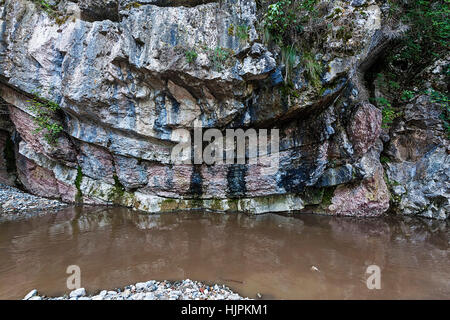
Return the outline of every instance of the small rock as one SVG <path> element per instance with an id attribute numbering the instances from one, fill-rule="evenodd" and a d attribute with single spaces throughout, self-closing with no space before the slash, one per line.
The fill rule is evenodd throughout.
<path id="1" fill-rule="evenodd" d="M 35 289 L 31 290 L 24 298 L 24 300 L 28 300 L 32 297 L 36 296 L 37 294 L 37 290 Z"/>
<path id="2" fill-rule="evenodd" d="M 146 283 L 140 282 L 138 283 L 136 283 L 136 289 L 139 290 L 143 290 L 147 287 Z"/>
<path id="3" fill-rule="evenodd" d="M 68 295 L 72 298 L 76 298 L 81 297 L 87 294 L 86 293 L 86 292 L 84 288 L 81 288 L 74 290 Z"/>

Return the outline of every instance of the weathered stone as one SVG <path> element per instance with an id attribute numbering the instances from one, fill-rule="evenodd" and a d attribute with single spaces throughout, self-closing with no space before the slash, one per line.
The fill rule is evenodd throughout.
<path id="1" fill-rule="evenodd" d="M 144 0 L 136 2 L 125 0 L 99 0 L 59 1 L 57 9 L 67 16 L 58 23 L 33 2 L 6 0 L 0 11 L 2 32 L 0 68 L 1 96 L 9 105 L 10 118 L 19 137 L 15 143 L 20 155 L 18 160 L 19 178 L 29 191 L 42 195 L 45 187 L 47 195 L 69 202 L 79 201 L 98 204 L 117 204 L 151 212 L 204 208 L 226 212 L 241 211 L 260 213 L 271 211 L 295 212 L 304 209 L 306 202 L 303 195 L 325 187 L 336 187 L 331 214 L 376 215 L 387 209 L 379 165 L 381 112 L 368 102 L 360 72 L 375 59 L 374 53 L 385 39 L 379 6 L 373 1 L 332 2 L 322 8 L 324 17 L 332 16 L 330 31 L 320 43 L 310 43 L 321 48 L 310 62 L 319 65 L 324 71 L 314 85 L 299 52 L 292 66 L 286 64 L 278 47 L 263 44 L 257 21 L 261 13 L 253 0 L 233 1 Z M 171 152 L 178 139 L 177 128 L 192 130 L 199 123 L 205 128 L 280 128 L 279 163 L 254 164 L 172 165 Z M 54 148 L 33 131 L 36 127 L 26 101 L 37 89 L 42 97 L 61 105 L 61 113 L 57 117 L 64 129 Z M 407 122 L 416 122 L 420 112 L 406 112 Z M 338 30 L 354 20 L 343 38 Z M 343 202 L 353 194 L 357 197 L 351 206 Z M 248 34 L 237 34 L 237 27 L 245 30 Z M 290 70 L 292 79 L 285 73 Z"/>
<path id="2" fill-rule="evenodd" d="M 128 189 L 132 189 L 142 187 L 146 185 L 148 181 L 147 171 L 144 165 L 141 164 L 138 159 L 130 158 L 119 156 L 114 157 L 115 166 L 118 178 L 121 183 Z"/>
<path id="3" fill-rule="evenodd" d="M 393 186 L 394 190 L 397 190 L 396 194 L 401 198 L 398 201 L 398 208 L 402 213 L 410 215 L 417 215 L 431 218 L 444 219 L 448 218 L 450 211 L 450 173 L 450 156 L 445 148 L 439 148 L 435 147 L 416 162 L 392 162 L 387 164 L 387 170 L 388 180 Z M 401 187 L 400 191 L 398 187 Z"/>
<path id="4" fill-rule="evenodd" d="M 364 155 L 374 144 L 380 135 L 382 118 L 381 111 L 369 103 L 365 103 L 358 106 L 351 119 L 349 134 L 349 138 L 357 155 Z"/>
<path id="5" fill-rule="evenodd" d="M 345 185 L 341 185 L 337 187 L 332 198 L 331 203 L 328 207 L 329 212 L 336 215 L 355 216 L 361 216 L 365 217 L 372 216 L 377 216 L 385 212 L 389 207 L 389 192 L 384 180 L 383 174 L 383 168 L 379 166 L 374 176 L 370 179 L 364 180 L 357 184 L 352 186 Z"/>
<path id="6" fill-rule="evenodd" d="M 82 143 L 80 147 L 80 152 L 78 157 L 81 169 L 83 174 L 88 176 L 94 179 L 100 179 L 112 184 L 114 183 L 113 177 L 115 172 L 114 167 L 113 158 L 110 153 L 106 150 L 92 144 Z"/>
<path id="7" fill-rule="evenodd" d="M 86 290 L 83 288 L 78 288 L 80 289 L 76 289 L 70 292 L 69 296 L 72 298 L 78 298 L 86 295 Z"/>

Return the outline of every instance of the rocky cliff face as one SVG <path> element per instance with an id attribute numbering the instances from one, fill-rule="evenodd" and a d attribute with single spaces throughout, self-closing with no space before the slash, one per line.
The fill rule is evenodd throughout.
<path id="1" fill-rule="evenodd" d="M 320 66 L 319 81 L 315 80 L 301 53 L 289 65 L 278 45 L 268 44 L 260 27 L 261 9 L 254 0 L 195 1 L 183 0 L 143 0 L 139 1 L 113 0 L 46 1 L 53 6 L 44 10 L 40 1 L 4 0 L 0 12 L 0 152 L 0 181 L 20 184 L 33 194 L 86 204 L 116 204 L 150 212 L 203 208 L 219 211 L 240 211 L 259 213 L 272 211 L 307 212 L 357 216 L 377 216 L 389 210 L 390 195 L 380 154 L 389 142 L 380 140 L 382 117 L 381 111 L 369 102 L 370 95 L 364 76 L 397 32 L 384 23 L 382 4 L 377 1 L 321 1 L 319 11 L 328 23 L 327 30 L 315 45 L 312 64 Z M 230 128 L 276 128 L 280 130 L 280 166 L 273 172 L 266 170 L 264 163 L 251 164 L 175 165 L 171 162 L 171 151 L 178 142 L 177 129 L 191 130 L 200 124 L 204 128 L 217 128 L 223 131 Z M 404 213 L 446 218 L 449 210 L 448 148 L 443 139 L 411 158 L 402 149 L 403 142 L 410 138 L 399 128 L 388 145 L 399 161 L 388 165 L 387 176 L 404 187 L 394 189 L 403 195 L 394 205 Z M 30 108 L 30 101 L 55 102 L 60 108 L 51 117 L 63 127 L 53 144 L 45 138 L 46 129 L 36 133 L 36 109 Z M 439 120 L 418 119 L 414 110 L 426 103 L 419 100 L 412 103 L 410 114 L 405 116 L 405 127 L 422 121 L 427 127 Z M 418 193 L 425 200 L 417 202 Z M 289 68 L 291 81 L 286 80 Z"/>

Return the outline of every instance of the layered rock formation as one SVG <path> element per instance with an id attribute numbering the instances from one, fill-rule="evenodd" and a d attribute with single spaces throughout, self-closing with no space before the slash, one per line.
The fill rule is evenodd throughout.
<path id="1" fill-rule="evenodd" d="M 300 54 L 293 65 L 291 87 L 284 80 L 287 71 L 279 47 L 265 43 L 259 25 L 260 10 L 254 0 L 194 1 L 154 1 L 98 0 L 55 1 L 51 12 L 42 9 L 38 2 L 23 0 L 4 0 L 0 12 L 0 91 L 4 113 L 0 135 L 0 150 L 5 149 L 7 140 L 15 156 L 9 173 L 0 173 L 1 182 L 18 183 L 34 194 L 74 202 L 93 204 L 116 204 L 150 212 L 205 208 L 218 211 L 242 211 L 254 213 L 296 211 L 359 216 L 376 216 L 388 210 L 390 197 L 379 158 L 384 145 L 381 140 L 381 111 L 370 103 L 363 76 L 389 42 L 392 30 L 384 26 L 379 4 L 374 1 L 323 1 L 321 11 L 331 26 L 313 59 L 322 67 L 319 87 L 313 83 Z M 280 164 L 275 172 L 267 171 L 264 163 L 253 164 L 175 165 L 171 162 L 171 151 L 178 142 L 177 129 L 191 130 L 200 124 L 204 128 L 217 128 L 224 131 L 229 128 L 263 128 L 280 130 Z M 45 130 L 36 134 L 35 113 L 29 108 L 30 100 L 38 95 L 43 101 L 53 101 L 62 108 L 53 118 L 65 128 L 53 145 L 44 138 Z M 431 188 L 442 189 L 433 204 L 439 213 L 430 216 L 444 218 L 448 215 L 448 180 Z M 413 200 L 403 197 L 401 208 L 413 214 L 424 210 L 410 204 Z M 395 178 L 398 183 L 410 184 L 413 177 L 403 178 Z M 428 180 L 439 171 L 423 169 Z M 411 169 L 391 169 L 390 176 L 399 175 L 398 171 Z M 0 167 L 5 168 L 7 159 L 0 157 Z M 246 30 L 244 37 L 236 32 L 238 28 Z M 442 161 L 449 168 L 447 155 Z M 442 147 L 434 152 L 446 153 Z M 16 168 L 17 180 L 12 172 Z"/>

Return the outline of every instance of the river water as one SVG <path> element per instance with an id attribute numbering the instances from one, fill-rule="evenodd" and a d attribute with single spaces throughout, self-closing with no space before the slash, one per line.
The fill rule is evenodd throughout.
<path id="1" fill-rule="evenodd" d="M 145 215 L 120 208 L 72 207 L 53 213 L 9 221 L 0 221 L 0 299 L 19 299 L 35 287 L 42 294 L 52 296 L 70 292 L 66 287 L 66 270 L 69 265 L 78 265 L 81 270 L 81 285 L 90 293 L 103 289 L 111 289 L 146 280 L 176 280 L 189 279 L 212 283 L 225 284 L 243 296 L 255 298 L 258 292 L 266 299 L 450 299 L 450 272 L 449 249 L 450 233 L 446 222 L 423 219 L 387 217 L 367 219 L 306 215 L 284 216 L 272 214 L 254 216 L 197 212 L 155 215 Z M 370 265 L 378 265 L 381 271 L 381 289 L 368 289 L 366 281 L 370 274 L 365 272 Z"/>

